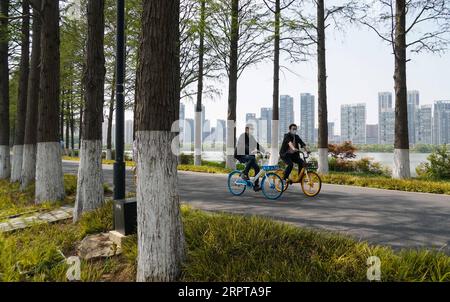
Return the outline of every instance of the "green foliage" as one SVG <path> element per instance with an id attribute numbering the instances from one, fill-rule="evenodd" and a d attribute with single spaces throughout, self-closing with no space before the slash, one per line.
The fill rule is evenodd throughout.
<path id="1" fill-rule="evenodd" d="M 373 159 L 369 158 L 364 158 L 357 160 L 346 160 L 333 157 L 329 159 L 329 170 L 336 172 L 353 172 L 369 174 L 378 175 L 383 175 L 387 176 L 391 173 L 388 168 L 383 167 L 381 163 L 373 161 Z"/>
<path id="2" fill-rule="evenodd" d="M 326 175 L 322 175 L 322 181 L 325 183 L 356 186 L 403 191 L 443 194 L 450 195 L 450 183 L 442 181 L 429 181 L 418 179 L 412 179 L 404 180 L 381 176 L 361 175 L 354 175 L 346 173 L 335 173 L 337 172 Z"/>
<path id="3" fill-rule="evenodd" d="M 417 174 L 422 178 L 440 180 L 450 180 L 450 151 L 446 145 L 435 148 L 433 152 L 428 158 L 428 162 L 420 164 L 416 169 Z"/>

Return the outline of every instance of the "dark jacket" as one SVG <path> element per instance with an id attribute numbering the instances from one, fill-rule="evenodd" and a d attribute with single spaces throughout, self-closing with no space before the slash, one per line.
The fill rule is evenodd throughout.
<path id="1" fill-rule="evenodd" d="M 290 133 L 288 133 L 284 135 L 284 137 L 280 151 L 280 156 L 283 157 L 288 153 L 289 149 L 289 144 L 291 141 L 294 145 L 294 147 L 298 149 L 306 147 L 306 145 L 298 135 L 295 135 L 295 136 Z"/>
<path id="2" fill-rule="evenodd" d="M 262 152 L 265 152 L 263 147 L 259 145 L 259 144 L 253 136 L 246 133 L 243 133 L 239 138 L 236 146 L 235 151 L 234 157 L 237 159 L 242 156 L 247 155 L 251 155 L 250 153 L 254 150 L 256 149 Z"/>

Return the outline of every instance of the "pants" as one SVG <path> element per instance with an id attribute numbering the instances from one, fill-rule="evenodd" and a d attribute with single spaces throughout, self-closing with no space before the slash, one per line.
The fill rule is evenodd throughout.
<path id="1" fill-rule="evenodd" d="M 235 157 L 239 160 L 239 162 L 247 164 L 243 172 L 243 174 L 247 175 L 248 176 L 250 170 L 253 168 L 255 172 L 255 176 L 256 175 L 260 172 L 260 168 L 256 162 L 256 157 L 253 155 L 243 155 Z M 258 183 L 258 179 L 257 181 L 254 183 Z"/>
<path id="2" fill-rule="evenodd" d="M 287 164 L 287 166 L 284 172 L 284 179 L 288 179 L 292 171 L 295 162 L 296 163 L 297 163 L 301 169 L 302 168 L 306 165 L 305 164 L 304 161 L 301 159 L 299 154 L 297 153 L 288 153 L 281 157 L 283 161 Z"/>

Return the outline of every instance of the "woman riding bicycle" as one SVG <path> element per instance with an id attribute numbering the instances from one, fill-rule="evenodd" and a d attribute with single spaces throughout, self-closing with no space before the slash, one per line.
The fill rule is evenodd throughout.
<path id="1" fill-rule="evenodd" d="M 311 152 L 306 148 L 306 144 L 302 140 L 297 134 L 297 130 L 298 128 L 296 124 L 291 124 L 289 127 L 289 133 L 285 134 L 282 145 L 280 151 L 280 158 L 285 162 L 287 166 L 284 172 L 283 180 L 290 183 L 289 177 L 293 168 L 295 162 L 302 168 L 306 165 L 304 161 L 300 158 L 300 148 L 304 148 L 309 154 Z"/>

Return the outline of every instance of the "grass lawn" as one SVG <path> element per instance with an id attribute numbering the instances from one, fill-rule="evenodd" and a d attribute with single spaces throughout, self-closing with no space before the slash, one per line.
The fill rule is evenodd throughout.
<path id="1" fill-rule="evenodd" d="M 396 252 L 386 247 L 371 245 L 329 232 L 304 229 L 272 221 L 268 219 L 219 213 L 213 214 L 182 207 L 182 213 L 187 246 L 187 257 L 180 281 L 366 281 L 367 267 L 366 261 L 371 255 L 381 258 L 381 281 L 450 281 L 450 256 L 437 251 L 411 250 Z M 0 281 L 65 281 L 68 267 L 63 258 L 76 255 L 76 246 L 86 235 L 112 230 L 112 202 L 107 202 L 103 208 L 85 215 L 80 222 L 74 225 L 70 222 L 46 225 L 39 225 L 12 233 L 0 234 Z M 107 259 L 87 261 L 82 261 L 82 281 L 134 281 L 136 272 L 136 237 L 132 236 L 124 243 L 122 255 Z M 6 198 L 1 198 L 0 207 L 4 208 L 3 203 Z M 24 202 L 32 196 L 22 196 Z M 6 190 L 8 185 L 2 184 L 2 190 Z"/>

